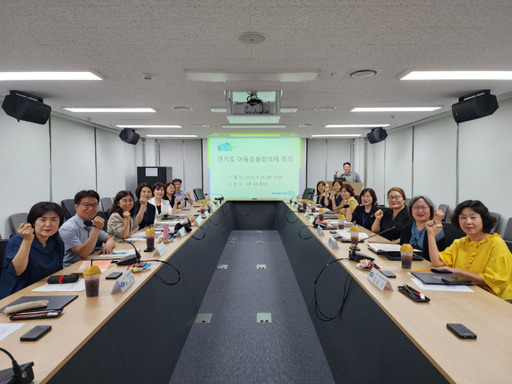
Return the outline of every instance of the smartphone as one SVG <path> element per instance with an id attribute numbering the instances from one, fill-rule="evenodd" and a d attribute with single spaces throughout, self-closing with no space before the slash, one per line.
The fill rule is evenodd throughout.
<path id="1" fill-rule="evenodd" d="M 36 341 L 38 340 L 52 329 L 50 325 L 38 325 L 33 328 L 29 331 L 20 337 L 20 341 Z"/>
<path id="2" fill-rule="evenodd" d="M 447 323 L 447 328 L 454 334 L 458 337 L 462 339 L 475 339 L 477 338 L 476 334 L 475 334 L 465 326 L 463 324 L 457 323 Z"/>
<path id="3" fill-rule="evenodd" d="M 114 272 L 110 273 L 107 277 L 106 275 L 106 279 L 115 279 L 119 278 L 122 274 L 122 272 Z"/>
<path id="4" fill-rule="evenodd" d="M 380 270 L 381 273 L 385 276 L 389 278 L 396 278 L 396 276 L 393 272 L 385 270 Z"/>
<path id="5" fill-rule="evenodd" d="M 444 278 L 444 276 L 441 280 L 446 284 L 459 285 L 473 285 L 474 283 L 466 277 L 457 276 L 455 277 L 448 277 Z"/>

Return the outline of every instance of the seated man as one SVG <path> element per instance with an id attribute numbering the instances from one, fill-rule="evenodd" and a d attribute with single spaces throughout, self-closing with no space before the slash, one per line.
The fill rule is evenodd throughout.
<path id="1" fill-rule="evenodd" d="M 182 205 L 185 206 L 187 201 L 191 204 L 194 202 L 192 197 L 191 196 L 190 192 L 183 191 L 181 188 L 182 188 L 182 180 L 180 179 L 176 178 L 172 180 L 172 182 L 175 187 L 175 191 L 174 195 L 179 198 L 179 202 L 182 203 L 184 199 L 186 203 Z"/>
<path id="2" fill-rule="evenodd" d="M 82 190 L 75 195 L 74 199 L 76 214 L 65 222 L 58 231 L 64 243 L 65 251 L 63 262 L 63 266 L 66 267 L 76 262 L 86 258 L 93 252 L 95 247 L 98 242 L 104 243 L 104 247 L 101 249 L 100 254 L 111 254 L 115 245 L 113 240 L 102 229 L 104 225 L 104 219 L 96 215 L 98 211 L 99 194 L 93 190 Z"/>

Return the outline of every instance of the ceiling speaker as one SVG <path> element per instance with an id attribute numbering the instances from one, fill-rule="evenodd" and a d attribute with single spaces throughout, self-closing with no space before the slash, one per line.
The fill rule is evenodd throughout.
<path id="1" fill-rule="evenodd" d="M 459 102 L 452 105 L 452 113 L 455 121 L 459 123 L 476 119 L 493 114 L 498 108 L 498 104 L 496 96 L 490 93 L 490 90 L 482 90 L 459 98 Z"/>
<path id="2" fill-rule="evenodd" d="M 46 124 L 51 114 L 51 107 L 43 103 L 43 99 L 20 91 L 11 90 L 9 95 L 6 96 L 3 102 L 2 107 L 6 114 L 18 120 L 26 121 L 41 124 Z"/>
<path id="3" fill-rule="evenodd" d="M 135 132 L 135 131 L 131 129 L 125 128 L 120 132 L 119 136 L 121 140 L 129 144 L 136 145 L 140 137 L 140 135 Z"/>
<path id="4" fill-rule="evenodd" d="M 367 134 L 367 137 L 371 145 L 372 144 L 377 143 L 382 141 L 386 139 L 387 135 L 387 133 L 385 129 L 381 128 L 374 128 L 376 129 L 372 129 L 372 131 Z"/>

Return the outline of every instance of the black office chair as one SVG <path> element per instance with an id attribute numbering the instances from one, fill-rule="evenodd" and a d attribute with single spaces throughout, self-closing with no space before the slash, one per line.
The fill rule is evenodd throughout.
<path id="1" fill-rule="evenodd" d="M 505 230 L 502 237 L 504 241 L 511 241 L 512 243 L 512 218 L 509 218 L 506 225 Z"/>
<path id="2" fill-rule="evenodd" d="M 313 197 L 315 193 L 315 189 L 313 188 L 305 188 L 304 193 L 303 191 L 302 199 L 308 200 L 312 200 Z"/>
<path id="3" fill-rule="evenodd" d="M 18 229 L 20 224 L 23 223 L 27 223 L 27 219 L 28 213 L 24 212 L 22 213 L 18 213 L 10 215 L 9 218 L 10 226 L 13 234 L 17 234 Z"/>
<path id="4" fill-rule="evenodd" d="M 107 219 L 108 213 L 107 213 L 103 211 L 98 211 L 97 214 L 97 216 L 102 217 L 104 220 L 104 225 L 102 229 L 105 231 L 107 231 L 108 221 Z"/>
<path id="5" fill-rule="evenodd" d="M 494 212 L 489 212 L 496 220 L 496 221 L 493 227 L 490 232 L 490 234 L 497 232 L 499 226 L 501 215 L 501 214 Z"/>
<path id="6" fill-rule="evenodd" d="M 202 188 L 196 188 L 192 190 L 194 191 L 193 192 L 196 200 L 205 200 L 206 198 Z"/>
<path id="7" fill-rule="evenodd" d="M 108 213 L 111 208 L 113 204 L 113 202 L 112 198 L 108 197 L 105 197 L 100 199 L 101 206 L 103 211 Z"/>
<path id="8" fill-rule="evenodd" d="M 444 215 L 443 221 L 448 221 L 448 215 L 449 205 L 445 204 L 439 204 L 438 209 L 442 211 Z"/>
<path id="9" fill-rule="evenodd" d="M 62 200 L 61 205 L 64 211 L 65 216 L 66 220 L 70 218 L 76 214 L 76 211 L 74 205 L 74 199 L 64 199 L 66 200 Z"/>
<path id="10" fill-rule="evenodd" d="M 447 222 L 443 223 L 443 229 L 445 236 L 445 241 L 446 247 L 450 246 L 453 242 L 456 239 L 461 238 L 466 236 L 466 235 L 463 231 L 459 229 L 454 225 L 450 222 Z"/>
<path id="11" fill-rule="evenodd" d="M 3 270 L 3 268 L 1 268 L 3 265 L 3 261 L 7 244 L 9 240 L 7 239 L 0 239 L 0 276 L 1 274 L 1 270 Z"/>

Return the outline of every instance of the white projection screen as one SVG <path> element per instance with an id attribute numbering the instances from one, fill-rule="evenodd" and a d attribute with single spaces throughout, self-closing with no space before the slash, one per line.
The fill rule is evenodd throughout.
<path id="1" fill-rule="evenodd" d="M 208 179 L 210 196 L 215 197 L 222 196 L 228 199 L 266 198 L 271 199 L 282 199 L 287 200 L 291 197 L 299 195 L 301 168 L 301 143 L 300 138 L 224 138 L 208 138 Z"/>

